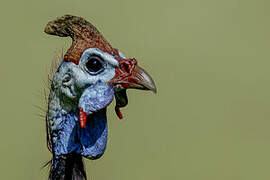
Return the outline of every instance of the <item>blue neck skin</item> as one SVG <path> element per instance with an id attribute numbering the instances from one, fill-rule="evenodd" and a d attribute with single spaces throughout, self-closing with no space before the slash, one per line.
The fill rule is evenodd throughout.
<path id="1" fill-rule="evenodd" d="M 78 108 L 71 108 L 68 112 L 63 110 L 59 104 L 61 104 L 58 97 L 57 99 L 51 103 L 52 108 L 51 113 L 49 111 L 50 127 L 50 131 L 53 142 L 54 161 L 57 161 L 57 157 L 61 155 L 73 153 L 81 154 L 81 155 L 90 159 L 96 159 L 100 157 L 104 152 L 106 148 L 107 138 L 107 128 L 106 107 L 110 104 L 113 99 L 113 90 L 110 86 L 103 84 L 97 84 L 84 90 L 80 99 L 78 106 L 83 108 L 88 115 L 85 128 L 81 128 L 78 119 Z"/>
<path id="2" fill-rule="evenodd" d="M 53 150 L 55 155 L 67 154 L 75 152 L 91 159 L 99 158 L 104 152 L 106 147 L 107 139 L 107 126 L 106 109 L 103 109 L 90 115 L 89 115 L 87 119 L 85 128 L 81 128 L 78 121 L 78 110 L 72 111 L 65 115 L 60 115 L 60 112 L 58 112 L 59 116 L 55 117 L 54 121 L 62 121 L 56 127 L 56 129 L 52 131 L 52 138 L 55 138 L 56 140 L 53 146 Z"/>

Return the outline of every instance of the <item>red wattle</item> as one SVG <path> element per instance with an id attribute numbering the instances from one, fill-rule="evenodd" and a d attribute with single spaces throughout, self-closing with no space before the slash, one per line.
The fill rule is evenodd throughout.
<path id="1" fill-rule="evenodd" d="M 80 126 L 81 128 L 85 128 L 86 122 L 88 116 L 87 113 L 86 114 L 80 106 L 79 111 L 79 120 Z"/>
<path id="2" fill-rule="evenodd" d="M 120 120 L 121 118 L 122 120 L 123 116 L 121 112 L 119 107 L 116 107 L 115 110 L 117 115 Z"/>

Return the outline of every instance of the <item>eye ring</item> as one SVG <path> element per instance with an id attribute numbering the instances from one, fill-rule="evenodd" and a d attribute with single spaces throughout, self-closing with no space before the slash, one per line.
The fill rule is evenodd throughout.
<path id="1" fill-rule="evenodd" d="M 96 55 L 92 55 L 90 56 L 89 56 L 85 64 L 85 66 L 87 70 L 90 74 L 98 74 L 104 70 L 104 63 L 103 59 Z"/>

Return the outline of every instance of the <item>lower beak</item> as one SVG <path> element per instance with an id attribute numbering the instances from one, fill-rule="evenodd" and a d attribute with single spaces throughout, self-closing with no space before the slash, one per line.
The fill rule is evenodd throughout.
<path id="1" fill-rule="evenodd" d="M 139 89 L 144 90 L 149 90 L 154 92 L 155 93 L 157 92 L 156 87 L 154 82 L 151 76 L 142 68 L 136 65 L 133 70 L 131 74 L 126 80 L 126 82 L 122 82 L 127 84 L 127 88 Z"/>

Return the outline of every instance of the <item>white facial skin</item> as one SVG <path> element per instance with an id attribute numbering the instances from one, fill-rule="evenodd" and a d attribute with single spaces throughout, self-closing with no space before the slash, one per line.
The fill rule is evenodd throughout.
<path id="1" fill-rule="evenodd" d="M 96 48 L 90 48 L 85 50 L 81 57 L 78 66 L 74 63 L 70 62 L 62 62 L 54 76 L 52 84 L 51 91 L 49 99 L 49 110 L 48 115 L 50 120 L 55 116 L 57 111 L 61 110 L 62 114 L 67 114 L 70 110 L 78 108 L 78 101 L 84 89 L 99 82 L 106 83 L 114 77 L 115 73 L 115 67 L 119 66 L 118 61 L 111 55 L 100 50 Z M 93 56 L 98 56 L 101 61 L 102 65 L 102 69 L 97 72 L 91 72 L 87 67 L 87 63 Z M 50 125 L 54 126 L 55 122 Z"/>
<path id="2" fill-rule="evenodd" d="M 99 50 L 95 48 L 90 48 L 85 50 L 80 60 L 78 65 L 70 62 L 63 62 L 60 66 L 54 77 L 53 84 L 55 89 L 59 89 L 58 90 L 59 95 L 62 94 L 71 99 L 79 98 L 81 91 L 85 88 L 97 83 L 98 81 L 106 83 L 115 76 L 115 67 L 119 65 L 117 60 L 116 60 L 109 54 Z M 86 64 L 91 57 L 96 55 L 101 59 L 103 64 L 103 68 L 99 72 L 93 73 L 88 70 Z"/>

